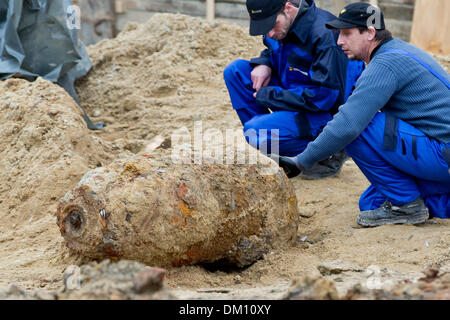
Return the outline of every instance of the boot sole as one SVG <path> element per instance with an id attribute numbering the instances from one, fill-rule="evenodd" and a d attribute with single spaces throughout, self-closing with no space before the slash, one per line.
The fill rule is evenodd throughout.
<path id="1" fill-rule="evenodd" d="M 358 215 L 357 219 L 357 223 L 362 226 L 367 227 L 373 227 L 390 224 L 419 224 L 425 222 L 429 217 L 428 209 L 427 211 L 428 212 L 419 214 L 408 216 L 399 217 L 390 219 L 370 220 L 362 218 Z"/>

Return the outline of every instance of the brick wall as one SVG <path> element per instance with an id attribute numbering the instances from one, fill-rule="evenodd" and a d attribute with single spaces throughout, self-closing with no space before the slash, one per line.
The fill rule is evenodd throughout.
<path id="1" fill-rule="evenodd" d="M 181 13 L 196 16 L 206 17 L 206 0 L 98 0 L 94 1 L 88 0 L 72 0 L 78 2 L 82 10 L 82 17 L 85 17 L 82 29 L 82 40 L 89 44 L 96 42 L 101 39 L 109 37 L 123 29 L 127 22 L 132 21 L 136 21 L 142 23 L 146 22 L 153 14 L 158 12 Z M 409 41 L 414 9 L 414 0 L 364 0 L 364 1 L 378 4 L 385 14 L 386 23 L 388 28 L 393 32 L 394 36 L 404 40 Z M 245 4 L 246 0 L 215 0 L 215 14 L 217 20 L 225 21 L 248 27 L 249 19 Z M 355 0 L 316 0 L 316 5 L 337 15 L 345 5 L 357 1 Z M 99 19 L 105 16 L 112 18 L 98 24 Z M 111 9 L 115 11 L 115 15 L 105 11 Z M 97 22 L 96 28 L 91 27 L 96 20 Z M 90 35 L 91 30 L 97 31 L 94 35 Z"/>
<path id="2" fill-rule="evenodd" d="M 378 0 L 378 5 L 384 14 L 387 28 L 393 33 L 394 37 L 399 38 L 406 41 L 409 41 L 411 32 L 413 16 L 414 12 L 414 0 Z"/>
<path id="3" fill-rule="evenodd" d="M 205 16 L 206 9 L 205 0 L 116 0 L 116 7 L 120 7 L 122 12 L 117 14 L 117 27 L 120 31 L 128 21 L 133 20 L 140 22 L 145 22 L 154 12 L 161 12 L 182 13 L 197 16 Z M 393 32 L 394 36 L 404 40 L 409 41 L 414 5 L 414 0 L 364 0 L 367 2 L 378 3 L 378 6 L 385 12 L 386 23 L 389 29 Z M 245 0 L 216 0 L 216 6 L 215 13 L 218 20 L 225 20 L 246 27 L 248 26 L 248 15 L 245 5 Z M 344 6 L 356 0 L 316 0 L 316 5 L 337 15 Z"/>

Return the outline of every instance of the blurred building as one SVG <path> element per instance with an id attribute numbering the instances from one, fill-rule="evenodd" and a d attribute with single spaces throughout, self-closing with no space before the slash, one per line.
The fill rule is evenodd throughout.
<path id="1" fill-rule="evenodd" d="M 83 0 L 72 0 L 81 7 L 81 19 L 82 23 L 81 38 L 87 44 L 93 44 L 102 39 L 114 37 L 123 29 L 127 22 L 134 21 L 142 23 L 148 20 L 153 14 L 158 12 L 179 13 L 202 17 L 206 16 L 207 0 Z M 415 0 L 363 0 L 379 6 L 385 14 L 386 24 L 396 37 L 409 41 L 411 31 Z M 244 0 L 216 0 L 208 3 L 214 2 L 214 9 L 215 19 L 219 21 L 226 21 L 248 27 L 249 19 Z M 356 0 L 315 0 L 317 5 L 337 15 L 344 6 Z"/>

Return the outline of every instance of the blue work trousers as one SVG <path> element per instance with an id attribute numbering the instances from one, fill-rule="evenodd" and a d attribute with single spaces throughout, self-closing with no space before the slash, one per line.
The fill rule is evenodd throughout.
<path id="1" fill-rule="evenodd" d="M 231 63 L 224 71 L 224 79 L 228 89 L 233 108 L 237 113 L 244 127 L 244 133 L 249 143 L 254 147 L 262 151 L 260 147 L 264 145 L 267 153 L 272 153 L 271 147 L 272 143 L 278 143 L 278 154 L 285 156 L 294 156 L 304 151 L 308 143 L 315 139 L 320 133 L 328 121 L 332 120 L 332 115 L 328 112 L 287 111 L 283 109 L 271 106 L 265 107 L 256 104 L 256 100 L 253 96 L 255 92 L 251 78 L 251 73 L 253 68 L 249 61 L 239 59 Z M 345 101 L 351 93 L 356 82 L 363 70 L 362 63 L 350 61 L 347 69 Z M 308 131 L 308 136 L 302 135 L 300 132 L 298 117 L 301 113 L 302 119 L 307 119 Z M 269 86 L 273 86 L 282 87 L 281 82 L 277 76 L 272 75 Z M 260 132 L 265 133 L 260 136 Z"/>

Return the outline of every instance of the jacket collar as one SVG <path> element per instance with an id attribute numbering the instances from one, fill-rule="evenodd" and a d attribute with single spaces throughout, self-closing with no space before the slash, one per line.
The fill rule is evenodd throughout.
<path id="1" fill-rule="evenodd" d="M 387 39 L 382 42 L 376 47 L 375 47 L 370 56 L 370 60 L 371 62 L 373 58 L 382 46 L 386 43 L 394 39 L 392 38 L 388 38 L 390 39 Z"/>
<path id="2" fill-rule="evenodd" d="M 316 16 L 317 9 L 315 5 L 314 0 L 303 0 L 297 15 L 289 32 L 289 33 L 293 33 L 297 36 L 300 41 L 304 43 L 306 42 L 311 29 L 311 26 L 315 20 Z"/>

